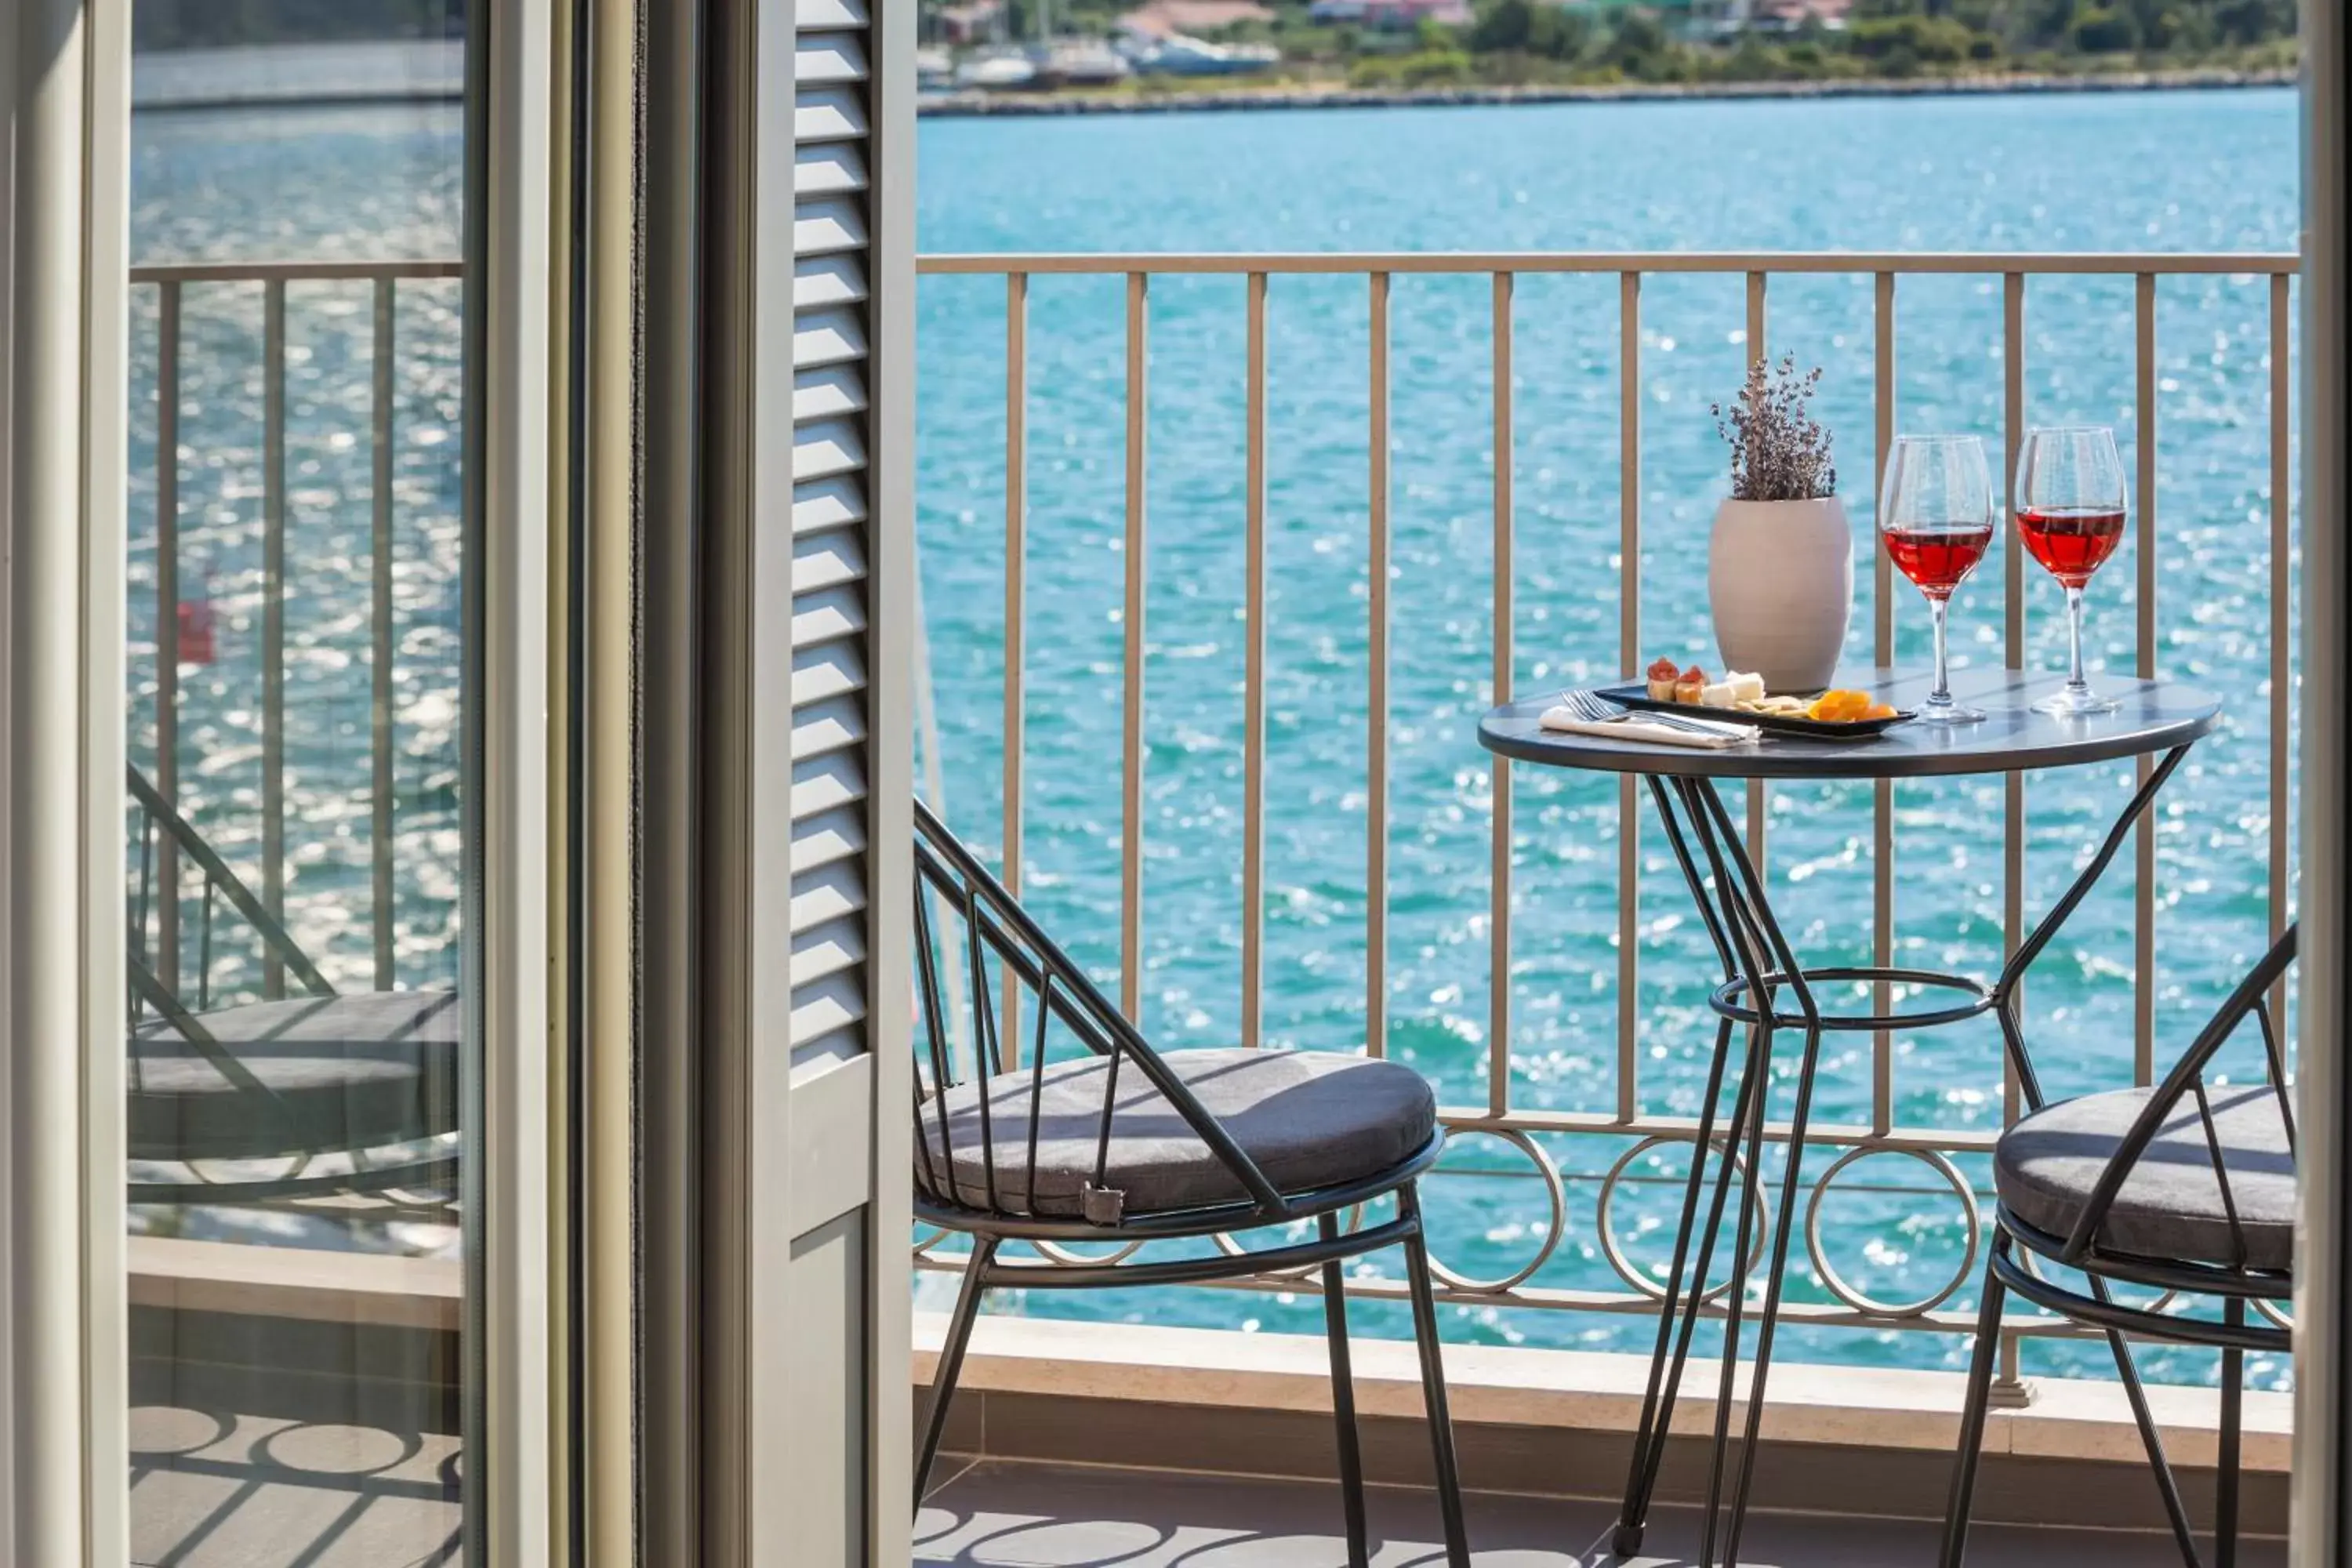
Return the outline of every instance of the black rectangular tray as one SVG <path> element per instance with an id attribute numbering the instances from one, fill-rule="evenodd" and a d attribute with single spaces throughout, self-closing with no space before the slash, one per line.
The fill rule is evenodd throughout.
<path id="1" fill-rule="evenodd" d="M 1646 681 L 1632 681 L 1594 689 L 1596 695 L 1631 710 L 1682 715 L 1717 722 L 1750 725 L 1767 733 L 1780 733 L 1814 739 L 1861 740 L 1874 738 L 1890 728 L 1916 717 L 1914 710 L 1900 710 L 1892 718 L 1831 722 L 1799 717 L 1765 714 L 1654 700 L 1648 696 Z"/>

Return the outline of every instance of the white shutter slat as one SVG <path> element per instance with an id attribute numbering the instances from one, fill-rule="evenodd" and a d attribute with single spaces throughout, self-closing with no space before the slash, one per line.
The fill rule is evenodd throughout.
<path id="1" fill-rule="evenodd" d="M 791 961 L 791 980 L 796 991 L 825 977 L 840 974 L 862 964 L 867 952 L 861 923 L 854 919 L 828 922 L 793 939 Z"/>
<path id="2" fill-rule="evenodd" d="M 803 31 L 796 40 L 794 74 L 796 86 L 821 88 L 836 84 L 864 82 L 869 72 L 864 45 L 855 33 L 836 32 L 822 33 Z"/>
<path id="3" fill-rule="evenodd" d="M 867 135 L 868 122 L 860 95 L 853 87 L 810 87 L 797 93 L 794 110 L 795 140 L 802 142 L 858 139 Z"/>
<path id="4" fill-rule="evenodd" d="M 805 651 L 820 644 L 827 644 L 856 637 L 866 630 L 867 623 L 862 595 L 853 586 L 842 586 L 794 597 L 793 608 L 792 637 L 796 666 Z"/>
<path id="5" fill-rule="evenodd" d="M 829 866 L 793 879 L 791 905 L 792 928 L 795 935 L 829 921 L 844 919 L 861 913 L 866 906 L 862 867 L 854 863 L 847 866 Z"/>
<path id="6" fill-rule="evenodd" d="M 803 372 L 795 376 L 793 414 L 796 423 L 865 413 L 868 405 L 863 374 L 855 363 L 850 363 Z"/>
<path id="7" fill-rule="evenodd" d="M 867 188 L 867 176 L 863 154 L 855 142 L 814 143 L 798 147 L 795 156 L 795 193 L 802 198 L 860 193 Z"/>
<path id="8" fill-rule="evenodd" d="M 795 822 L 865 801 L 867 790 L 862 761 L 856 754 L 835 752 L 795 761 L 790 794 L 790 811 Z"/>
<path id="9" fill-rule="evenodd" d="M 868 7 L 865 0 L 797 0 L 794 19 L 797 28 L 805 31 L 850 27 L 866 27 L 869 22 Z"/>
<path id="10" fill-rule="evenodd" d="M 862 704 L 854 698 L 835 698 L 794 710 L 792 751 L 796 759 L 815 757 L 861 747 L 867 732 Z"/>
<path id="11" fill-rule="evenodd" d="M 864 690 L 868 679 L 862 651 L 855 639 L 835 642 L 816 652 L 796 658 L 793 672 L 792 704 L 796 710 Z"/>
<path id="12" fill-rule="evenodd" d="M 862 258 L 854 252 L 824 256 L 803 256 L 796 258 L 793 301 L 795 310 L 863 303 L 869 296 Z"/>
<path id="13" fill-rule="evenodd" d="M 867 516 L 863 482 L 855 477 L 837 476 L 794 487 L 793 529 L 796 536 L 862 523 Z"/>
<path id="14" fill-rule="evenodd" d="M 795 596 L 864 580 L 868 571 L 863 543 L 854 533 L 838 532 L 795 540 L 793 550 L 793 584 Z"/>
<path id="15" fill-rule="evenodd" d="M 796 429 L 793 470 L 795 480 L 814 480 L 859 469 L 865 466 L 866 456 L 858 422 L 847 419 L 820 421 Z"/>
<path id="16" fill-rule="evenodd" d="M 793 333 L 793 353 L 795 369 L 818 368 L 865 357 L 869 347 L 861 313 L 850 307 L 796 312 Z"/>
<path id="17" fill-rule="evenodd" d="M 811 255 L 862 248 L 868 241 L 863 212 L 856 202 L 845 196 L 804 201 L 797 205 L 793 227 L 795 254 Z"/>
<path id="18" fill-rule="evenodd" d="M 866 1012 L 862 966 L 845 973 L 834 973 L 793 990 L 791 1037 L 797 1042 L 813 1042 L 816 1037 L 862 1022 Z M 796 1047 L 796 1059 L 806 1047 Z"/>

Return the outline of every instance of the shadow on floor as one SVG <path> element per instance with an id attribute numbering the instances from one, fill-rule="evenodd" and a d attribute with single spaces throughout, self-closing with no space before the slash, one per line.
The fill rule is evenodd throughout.
<path id="1" fill-rule="evenodd" d="M 965 1468 L 935 1490 L 915 1522 L 915 1563 L 933 1568 L 1347 1568 L 1339 1493 L 1329 1484 L 984 1461 Z M 1661 1509 L 1653 1520 L 1643 1555 L 1621 1561 L 1607 1551 L 1614 1509 L 1600 1502 L 1475 1494 L 1468 1502 L 1475 1568 L 1683 1568 L 1697 1561 L 1697 1510 Z M 1928 1522 L 1757 1514 L 1752 1514 L 1741 1545 L 1742 1568 L 1926 1568 L 1934 1563 L 1939 1528 Z M 1971 1563 L 1996 1568 L 2169 1568 L 2179 1561 L 2168 1537 L 2152 1533 L 1982 1527 L 1971 1535 Z M 1374 1487 L 1369 1500 L 1374 1568 L 1443 1568 L 1433 1500 L 1425 1491 Z M 2245 1568 L 2278 1568 L 2286 1558 L 2281 1542 L 2246 1542 L 2239 1556 Z"/>

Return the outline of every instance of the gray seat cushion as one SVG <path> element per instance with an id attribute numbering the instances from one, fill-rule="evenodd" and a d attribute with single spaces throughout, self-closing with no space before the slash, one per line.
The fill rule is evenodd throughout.
<path id="1" fill-rule="evenodd" d="M 457 1128 L 459 1046 L 464 1015 L 454 992 L 413 991 L 268 1001 L 196 1015 L 218 1054 L 232 1060 L 270 1094 L 240 1084 L 167 1020 L 139 1025 L 129 1044 L 127 1110 L 130 1153 L 142 1159 L 252 1158 L 380 1147 Z"/>
<path id="2" fill-rule="evenodd" d="M 2239 1262 L 2210 1149 L 2193 1094 L 2184 1094 L 2124 1184 L 2095 1240 L 2100 1247 L 2162 1259 L 2231 1265 Z M 2152 1095 L 2146 1088 L 2090 1095 L 2047 1107 L 2018 1122 L 2000 1138 L 1995 1153 L 1995 1186 L 2003 1204 L 2026 1223 L 2063 1237 L 2069 1236 L 2107 1163 Z M 2208 1091 L 2250 1267 L 2284 1271 L 2292 1266 L 2295 1171 L 2274 1090 L 2260 1083 Z"/>
<path id="3" fill-rule="evenodd" d="M 1391 1062 L 1325 1052 L 1230 1048 L 1168 1052 L 1161 1059 L 1278 1189 L 1294 1194 L 1373 1175 L 1408 1159 L 1429 1141 L 1436 1126 L 1434 1093 L 1417 1070 Z M 993 1152 L 995 1207 L 1008 1212 L 1075 1218 L 1096 1166 L 1109 1059 L 1092 1057 L 1048 1064 L 1040 1097 L 1034 1199 L 1028 1161 L 1033 1079 L 1025 1071 L 986 1080 Z M 1163 1212 L 1243 1200 L 1249 1194 L 1130 1059 L 1119 1064 L 1105 1186 L 1119 1191 L 1124 1214 Z M 950 1090 L 947 1120 L 956 1190 L 968 1207 L 991 1207 L 978 1084 Z M 936 1101 L 927 1101 L 919 1121 L 936 1173 L 945 1152 Z M 926 1171 L 919 1150 L 917 1178 Z"/>

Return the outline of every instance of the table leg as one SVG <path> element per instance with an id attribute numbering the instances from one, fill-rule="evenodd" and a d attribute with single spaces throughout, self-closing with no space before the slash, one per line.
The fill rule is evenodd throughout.
<path id="1" fill-rule="evenodd" d="M 1730 1053 L 1732 1026 L 1727 1018 L 1719 1026 L 1658 1333 L 1625 1494 L 1612 1548 L 1622 1556 L 1638 1550 L 1696 1325 L 1704 1310 L 1709 1269 L 1736 1173 L 1740 1194 L 1727 1314 L 1728 1324 L 1711 1497 L 1719 1501 L 1722 1447 L 1727 1437 L 1729 1381 L 1735 1374 L 1739 1326 L 1745 1309 L 1745 1280 L 1753 1257 L 1772 1031 L 1768 1023 L 1752 1026 L 1703 1228 L 1696 1225 L 1713 1140 L 1713 1121 Z M 1671 845 L 1729 980 L 1769 973 L 1759 927 L 1723 863 L 1708 806 L 1722 810 L 1708 787 L 1678 779 L 1671 795 L 1654 779 L 1652 794 Z M 1714 876 L 1715 897 L 1684 832 L 1685 817 Z M 1696 1265 L 1685 1274 L 1693 1229 L 1700 1231 Z"/>
<path id="2" fill-rule="evenodd" d="M 1798 1004 L 1804 1040 L 1792 1110 L 1786 1169 L 1758 1324 L 1758 1344 L 1741 1445 L 1741 1459 L 1726 1527 L 1725 1564 L 1735 1564 L 1753 1474 L 1790 1243 L 1795 1222 L 1795 1206 L 1822 1033 L 1820 1013 L 1793 952 L 1772 912 L 1761 878 L 1750 861 L 1713 786 L 1701 783 L 1695 786 L 1715 820 L 1717 834 L 1737 873 L 1743 915 L 1751 929 L 1743 949 L 1752 965 L 1762 957 L 1775 958 Z M 1727 1335 L 1723 1405 L 1719 1409 L 1715 1462 L 1719 1474 L 1711 1486 L 1707 1520 L 1702 1544 L 1702 1562 L 1710 1556 L 1716 1518 L 1714 1500 L 1725 1453 L 1723 1441 L 1738 1340 L 1736 1319 Z M 1769 1048 L 1759 1068 L 1759 1112 L 1752 1133 L 1751 1184 L 1761 1184 L 1764 1086 L 1769 1079 Z M 1778 1016 L 1778 1004 L 1757 970 L 1749 971 L 1758 977 L 1757 1009 L 1768 1018 Z M 1755 950 L 1759 937 L 1769 953 L 1759 955 Z"/>
<path id="3" fill-rule="evenodd" d="M 1702 1303 L 1727 1187 L 1731 1160 L 1726 1159 L 1716 1189 L 1686 1297 L 1684 1283 L 1713 1142 L 1715 1119 L 1730 1050 L 1732 1024 L 1726 1018 L 1719 1025 L 1707 1078 L 1672 1261 L 1659 1314 L 1657 1334 L 1612 1551 L 1626 1557 L 1639 1551 L 1647 1510 L 1666 1443 L 1675 1396 Z M 1736 973 L 1730 946 L 1704 892 L 1704 879 L 1694 860 L 1675 810 L 1675 801 L 1654 775 L 1645 781 L 1676 861 L 1692 888 L 1727 980 Z M 1726 1152 L 1738 1149 L 1747 1101 L 1745 1085 L 1754 1075 L 1750 1065 L 1730 1124 Z"/>

